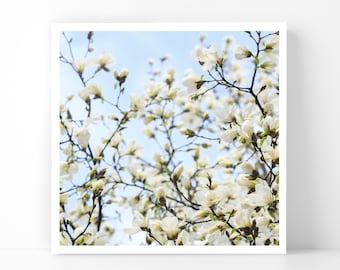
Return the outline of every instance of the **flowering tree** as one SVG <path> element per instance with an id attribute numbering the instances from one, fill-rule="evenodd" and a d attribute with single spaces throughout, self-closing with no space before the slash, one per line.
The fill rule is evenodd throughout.
<path id="1" fill-rule="evenodd" d="M 83 87 L 76 95 L 70 94 L 60 106 L 60 245 L 110 245 L 117 233 L 116 228 L 118 223 L 124 224 L 125 229 L 118 234 L 141 235 L 139 244 L 154 245 L 279 245 L 279 107 L 278 32 L 247 31 L 242 34 L 249 39 L 248 44 L 234 44 L 232 36 L 226 37 L 220 51 L 201 34 L 199 44 L 193 47 L 193 58 L 202 71 L 197 75 L 190 69 L 182 76 L 176 74 L 176 69 L 163 70 L 162 65 L 170 59 L 166 56 L 157 61 L 149 59 L 150 72 L 146 76 L 144 92 L 137 92 L 125 87 L 131 75 L 127 67 L 119 71 L 111 69 L 115 62 L 111 54 L 104 52 L 96 55 L 93 32 L 83 33 L 87 45 L 83 56 L 73 48 L 73 38 L 65 33 L 61 33 L 61 41 L 67 45 L 67 50 L 59 52 L 61 65 L 66 65 Z M 109 94 L 105 94 L 99 81 L 99 74 L 101 79 L 113 82 Z M 138 140 L 142 135 L 148 139 L 148 143 L 141 145 Z M 129 212 L 134 216 L 130 225 L 126 221 Z"/>

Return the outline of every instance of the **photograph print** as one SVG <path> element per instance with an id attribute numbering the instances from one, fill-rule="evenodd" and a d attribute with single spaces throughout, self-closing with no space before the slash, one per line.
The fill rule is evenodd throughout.
<path id="1" fill-rule="evenodd" d="M 53 84 L 56 106 L 53 122 L 55 126 L 53 187 L 53 246 L 58 253 L 280 253 L 285 253 L 285 203 L 286 173 L 285 154 L 286 140 L 285 25 L 280 23 L 252 24 L 180 24 L 123 24 L 57 24 L 54 30 L 53 66 L 54 70 Z"/>

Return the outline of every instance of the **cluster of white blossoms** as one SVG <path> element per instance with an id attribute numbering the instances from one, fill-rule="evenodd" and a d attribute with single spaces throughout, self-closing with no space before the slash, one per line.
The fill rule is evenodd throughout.
<path id="1" fill-rule="evenodd" d="M 107 66 L 113 63 L 113 57 L 106 53 L 99 55 L 95 62 L 81 58 L 72 62 L 64 58 L 64 63 L 72 65 L 83 86 L 76 97 L 71 96 L 60 107 L 60 148 L 61 152 L 60 179 L 60 245 L 103 245 L 118 244 L 123 234 L 143 236 L 143 240 L 132 244 L 151 245 L 279 245 L 279 185 L 279 107 L 278 32 L 244 32 L 250 43 L 236 45 L 234 37 L 226 36 L 221 50 L 214 44 L 207 44 L 207 35 L 202 34 L 200 38 L 201 44 L 193 47 L 193 62 L 202 68 L 200 74 L 189 69 L 183 74 L 177 74 L 174 68 L 163 71 L 162 66 L 168 57 L 161 57 L 159 69 L 155 59 L 149 60 L 151 79 L 145 85 L 144 92 L 134 92 L 128 89 L 129 71 L 126 67 L 119 71 L 115 70 L 107 75 L 115 86 L 110 95 L 104 94 L 99 83 L 91 81 L 101 69 L 107 71 Z M 77 98 L 83 101 L 84 119 L 73 119 L 73 102 Z M 84 78 L 84 71 L 89 63 L 95 63 L 98 67 L 88 79 Z M 121 221 L 127 211 L 134 215 L 130 225 Z M 142 126 L 141 130 L 129 132 L 135 125 Z M 120 101 L 126 92 L 129 104 Z M 89 32 L 88 39 L 92 44 L 93 33 Z M 110 110 L 100 108 L 110 105 Z M 116 223 L 124 223 L 123 229 Z M 142 145 L 142 140 L 147 140 L 147 144 Z M 122 230 L 115 235 L 117 228 Z"/>

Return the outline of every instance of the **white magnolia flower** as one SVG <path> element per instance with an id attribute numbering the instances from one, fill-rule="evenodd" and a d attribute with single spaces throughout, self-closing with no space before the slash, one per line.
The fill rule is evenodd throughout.
<path id="1" fill-rule="evenodd" d="M 237 137 L 239 135 L 238 132 L 237 128 L 233 127 L 233 128 L 228 129 L 224 131 L 220 132 L 220 138 L 227 143 L 230 143 L 234 141 Z"/>
<path id="2" fill-rule="evenodd" d="M 138 211 L 134 211 L 134 217 L 132 223 L 133 226 L 140 228 L 147 228 L 149 223 L 149 219 L 145 216 L 143 215 Z"/>
<path id="3" fill-rule="evenodd" d="M 90 94 L 89 90 L 87 87 L 83 89 L 78 92 L 79 97 L 86 102 L 89 98 Z"/>
<path id="4" fill-rule="evenodd" d="M 184 188 L 188 190 L 190 190 L 191 186 L 191 179 L 189 177 L 185 177 L 181 179 L 181 182 Z"/>
<path id="5" fill-rule="evenodd" d="M 248 174 L 239 174 L 237 178 L 236 177 L 236 182 L 241 186 L 247 187 L 249 188 L 253 188 L 255 186 L 256 182 L 254 180 L 250 180 Z"/>
<path id="6" fill-rule="evenodd" d="M 122 68 L 120 72 L 119 72 L 116 70 L 114 70 L 114 75 L 115 79 L 116 79 L 120 82 L 124 82 L 129 73 L 129 70 L 126 68 Z"/>
<path id="7" fill-rule="evenodd" d="M 129 161 L 127 165 L 127 169 L 128 171 L 133 177 L 141 179 L 140 178 L 142 177 L 139 177 L 144 175 L 144 171 L 143 168 L 139 162 L 129 159 Z"/>
<path id="8" fill-rule="evenodd" d="M 195 114 L 195 113 L 191 111 L 189 112 L 183 113 L 178 124 L 179 127 L 183 128 L 184 133 L 183 131 L 182 133 L 186 134 L 186 130 L 196 131 L 202 124 L 202 118 Z"/>
<path id="9" fill-rule="evenodd" d="M 95 181 L 92 185 L 93 190 L 98 191 L 103 189 L 105 183 L 104 182 L 101 178 L 100 180 Z"/>
<path id="10" fill-rule="evenodd" d="M 86 59 L 82 58 L 78 59 L 77 59 L 73 62 L 73 66 L 80 74 L 83 73 L 84 70 L 88 64 L 88 61 Z"/>
<path id="11" fill-rule="evenodd" d="M 197 92 L 198 89 L 200 89 L 203 83 L 203 82 L 202 78 L 194 74 L 191 70 L 187 70 L 185 73 L 185 75 L 182 81 L 183 87 L 184 85 L 187 89 L 189 93 L 193 93 Z"/>
<path id="12" fill-rule="evenodd" d="M 272 61 L 263 61 L 265 62 L 261 63 L 260 67 L 264 72 L 269 73 L 270 73 L 274 71 L 277 65 Z"/>
<path id="13" fill-rule="evenodd" d="M 226 156 L 225 155 L 223 156 L 218 156 L 217 159 L 218 164 L 222 166 L 223 167 L 228 168 L 226 167 L 231 167 L 233 166 L 233 162 Z"/>
<path id="14" fill-rule="evenodd" d="M 109 240 L 109 235 L 107 233 L 101 232 L 97 232 L 94 237 L 94 245 L 97 246 L 101 246 L 106 245 L 106 244 Z"/>
<path id="15" fill-rule="evenodd" d="M 150 138 L 156 137 L 155 136 L 153 129 L 149 126 L 145 126 L 143 129 L 143 131 L 144 135 Z"/>
<path id="16" fill-rule="evenodd" d="M 161 83 L 157 82 L 150 82 L 147 86 L 146 84 L 145 90 L 147 94 L 147 96 L 153 99 L 162 91 L 163 87 L 163 85 Z"/>
<path id="17" fill-rule="evenodd" d="M 153 157 L 154 161 L 160 164 L 164 164 L 166 161 L 163 155 L 159 154 L 160 153 L 155 153 Z"/>
<path id="18" fill-rule="evenodd" d="M 172 174 L 172 178 L 175 180 L 178 180 L 183 172 L 184 168 L 182 164 L 178 166 L 174 169 L 174 170 Z"/>
<path id="19" fill-rule="evenodd" d="M 66 205 L 68 202 L 68 197 L 69 197 L 67 192 L 63 193 L 62 192 L 59 196 L 59 200 L 61 205 Z"/>
<path id="20" fill-rule="evenodd" d="M 144 111 L 146 103 L 143 95 L 141 95 L 136 93 L 132 93 L 131 95 L 130 93 L 130 109 L 138 111 Z"/>
<path id="21" fill-rule="evenodd" d="M 253 165 L 250 162 L 246 161 L 241 164 L 241 168 L 244 173 L 252 175 L 251 174 L 253 173 L 254 169 Z"/>
<path id="22" fill-rule="evenodd" d="M 221 232 L 218 228 L 220 227 L 217 227 L 217 228 L 213 233 L 208 235 L 207 240 L 208 243 L 210 243 L 210 245 L 221 246 L 226 246 L 231 244 L 228 238 L 229 237 L 226 237 L 224 232 Z M 222 226 L 221 224 L 220 226 Z"/>
<path id="23" fill-rule="evenodd" d="M 122 139 L 122 137 L 120 133 L 116 133 L 112 138 L 109 144 L 110 144 L 111 147 L 117 148 L 120 143 L 121 143 Z"/>
<path id="24" fill-rule="evenodd" d="M 155 192 L 155 194 L 158 200 L 163 198 L 163 200 L 166 196 L 166 189 L 165 191 L 164 187 L 158 187 Z"/>
<path id="25" fill-rule="evenodd" d="M 198 203 L 205 207 L 209 207 L 208 208 L 212 207 L 216 205 L 220 202 L 221 198 L 221 194 L 219 190 L 203 190 L 198 192 L 197 191 L 196 198 Z"/>
<path id="26" fill-rule="evenodd" d="M 254 125 L 252 121 L 251 120 L 248 120 L 244 121 L 239 129 L 239 132 L 242 137 L 246 139 L 251 140 L 252 138 L 254 127 Z"/>
<path id="27" fill-rule="evenodd" d="M 204 48 L 199 45 L 196 46 L 194 52 L 194 56 L 195 60 L 199 62 L 204 70 L 209 70 L 217 63 L 218 59 L 217 50 L 215 45 L 213 44 L 208 48 Z"/>
<path id="28" fill-rule="evenodd" d="M 101 89 L 100 85 L 97 83 L 92 83 L 87 87 L 88 89 L 90 94 L 94 95 L 96 97 L 100 97 L 102 96 Z"/>
<path id="29" fill-rule="evenodd" d="M 179 90 L 180 89 L 173 87 L 171 87 L 167 89 L 166 92 L 166 97 L 170 99 L 174 99 L 176 96 Z"/>
<path id="30" fill-rule="evenodd" d="M 102 52 L 95 61 L 95 64 L 97 64 L 101 67 L 105 67 L 107 65 L 114 63 L 114 58 L 109 54 L 105 52 Z"/>
<path id="31" fill-rule="evenodd" d="M 242 45 L 238 46 L 235 50 L 235 57 L 239 60 L 246 58 L 248 58 L 252 56 L 252 53 L 250 52 L 246 46 Z"/>
<path id="32" fill-rule="evenodd" d="M 71 143 L 69 144 L 68 144 L 66 148 L 63 149 L 63 153 L 68 156 L 70 156 L 72 152 L 73 148 Z"/>
<path id="33" fill-rule="evenodd" d="M 251 223 L 250 216 L 251 214 L 249 210 L 243 209 L 238 209 L 233 219 L 232 220 L 233 222 L 238 228 L 251 227 Z"/>
<path id="34" fill-rule="evenodd" d="M 272 203 L 273 201 L 273 196 L 269 186 L 268 185 L 265 181 L 261 181 L 255 185 L 255 192 L 252 193 L 248 195 L 244 202 L 246 204 L 254 207 L 261 206 L 266 206 Z"/>
<path id="35" fill-rule="evenodd" d="M 62 231 L 60 234 L 59 242 L 61 246 L 68 246 L 72 244 L 71 241 L 70 237 L 68 236 L 66 232 Z"/>
<path id="36" fill-rule="evenodd" d="M 267 91 L 267 89 L 263 91 L 258 95 L 258 98 L 266 113 L 267 112 L 273 111 L 274 108 L 278 108 L 278 95 L 275 93 L 274 93 L 268 89 Z"/>
<path id="37" fill-rule="evenodd" d="M 87 128 L 83 126 L 83 127 L 79 129 L 76 131 L 76 135 L 78 142 L 78 143 L 82 149 L 84 149 L 88 146 L 90 137 L 90 133 Z"/>
<path id="38" fill-rule="evenodd" d="M 271 37 L 267 42 L 263 42 L 264 49 L 267 51 L 272 51 L 278 47 L 279 41 L 279 36 L 277 35 L 275 35 Z"/>
<path id="39" fill-rule="evenodd" d="M 265 55 L 266 56 L 270 59 L 274 61 L 277 61 L 279 48 L 279 37 L 278 35 L 274 35 L 267 41 L 262 41 L 263 51 Z"/>
<path id="40" fill-rule="evenodd" d="M 67 162 L 61 162 L 60 165 L 60 178 L 63 179 L 68 180 L 72 180 L 73 176 L 73 174 L 75 174 L 78 172 L 79 168 L 79 166 L 77 162 L 71 162 L 73 163 Z"/>
<path id="41" fill-rule="evenodd" d="M 279 159 L 279 151 L 278 147 L 276 148 L 271 147 L 273 146 L 268 145 L 264 145 L 262 148 L 262 150 L 264 154 L 264 158 L 269 161 L 273 161 Z"/>
<path id="42" fill-rule="evenodd" d="M 101 88 L 99 84 L 95 83 L 91 83 L 86 87 L 78 92 L 80 98 L 84 100 L 86 103 L 90 96 L 91 95 L 93 95 L 95 99 L 96 98 L 101 98 L 102 96 Z"/>
<path id="43" fill-rule="evenodd" d="M 192 236 L 191 238 L 191 234 L 189 234 L 186 230 L 182 230 L 178 235 L 177 239 L 176 240 L 176 245 L 185 245 L 183 246 L 193 245 L 194 243 L 193 244 L 194 240 Z"/>
<path id="44" fill-rule="evenodd" d="M 266 117 L 263 122 L 264 130 L 267 132 L 278 132 L 279 128 L 279 119 L 276 117 L 266 116 Z"/>
<path id="45" fill-rule="evenodd" d="M 136 156 L 140 156 L 141 152 L 143 148 L 142 146 L 137 146 L 136 147 L 135 142 L 134 140 L 130 140 L 127 144 L 127 148 L 125 154 L 130 155 Z"/>
<path id="46" fill-rule="evenodd" d="M 161 222 L 161 226 L 162 230 L 166 233 L 169 240 L 175 240 L 180 230 L 179 226 L 179 222 L 177 218 L 173 216 L 170 217 L 167 217 L 162 220 Z"/>

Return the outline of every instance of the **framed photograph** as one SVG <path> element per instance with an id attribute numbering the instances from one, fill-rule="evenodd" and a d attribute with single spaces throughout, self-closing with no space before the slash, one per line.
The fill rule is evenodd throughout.
<path id="1" fill-rule="evenodd" d="M 54 24 L 52 32 L 52 253 L 171 254 L 282 254 L 286 251 L 286 23 L 127 23 L 85 24 Z"/>

